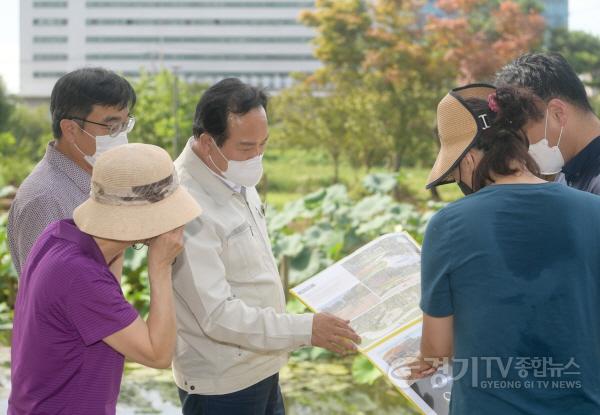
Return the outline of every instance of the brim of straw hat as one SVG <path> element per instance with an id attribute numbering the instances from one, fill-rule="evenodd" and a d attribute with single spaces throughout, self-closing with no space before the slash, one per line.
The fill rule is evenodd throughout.
<path id="1" fill-rule="evenodd" d="M 188 192 L 180 186 L 173 194 L 158 202 L 145 205 L 111 205 L 98 203 L 91 198 L 76 208 L 73 217 L 76 224 L 81 231 L 99 238 L 122 241 L 141 241 L 155 237 L 184 225 L 199 216 L 203 210 Z"/>
<path id="2" fill-rule="evenodd" d="M 426 188 L 429 189 L 435 186 L 451 183 L 455 181 L 451 174 L 465 155 L 475 142 L 480 132 L 476 118 L 464 101 L 469 98 L 475 98 L 487 100 L 489 94 L 495 92 L 495 87 L 487 84 L 474 84 L 454 89 L 438 104 L 438 123 L 441 145 L 440 151 L 428 177 Z"/>
<path id="3" fill-rule="evenodd" d="M 429 175 L 426 188 L 429 189 L 436 186 L 452 183 L 455 181 L 451 174 L 462 158 L 468 151 L 471 147 L 473 140 L 466 142 L 459 142 L 442 147 L 438 155 L 435 163 Z"/>

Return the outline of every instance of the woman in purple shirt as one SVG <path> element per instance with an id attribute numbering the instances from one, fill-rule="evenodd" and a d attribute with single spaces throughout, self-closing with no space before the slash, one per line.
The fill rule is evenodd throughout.
<path id="1" fill-rule="evenodd" d="M 144 144 L 127 144 L 106 152 L 96 162 L 92 177 L 91 197 L 74 211 L 74 220 L 64 220 L 50 224 L 35 243 L 23 268 L 15 310 L 12 350 L 12 389 L 9 401 L 8 414 L 115 414 L 125 358 L 151 367 L 164 368 L 170 365 L 176 337 L 176 327 L 171 284 L 171 266 L 183 245 L 182 226 L 200 214 L 200 207 L 179 184 L 171 159 L 166 151 L 158 147 Z M 145 322 L 124 298 L 120 285 L 120 271 L 112 273 L 110 266 L 121 257 L 126 248 L 138 243 L 148 244 L 148 269 L 151 291 L 150 312 Z"/>

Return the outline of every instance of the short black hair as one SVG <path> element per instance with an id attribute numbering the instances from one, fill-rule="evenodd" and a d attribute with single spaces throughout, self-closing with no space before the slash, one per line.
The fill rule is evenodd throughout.
<path id="1" fill-rule="evenodd" d="M 546 102 L 554 98 L 560 98 L 567 101 L 583 110 L 593 112 L 592 107 L 588 99 L 584 85 L 568 62 L 560 53 L 528 53 L 519 57 L 501 69 L 496 76 L 496 86 L 503 86 L 511 85 L 529 88 Z"/>
<path id="2" fill-rule="evenodd" d="M 214 139 L 219 147 L 222 147 L 227 139 L 227 134 L 228 118 L 230 114 L 243 115 L 256 108 L 262 107 L 267 110 L 268 95 L 261 89 L 244 83 L 236 78 L 226 78 L 215 84 L 205 91 L 197 105 L 193 125 L 193 135 L 197 138 L 205 132 L 211 135 Z"/>
<path id="3" fill-rule="evenodd" d="M 52 120 L 52 128 L 55 139 L 62 138 L 60 123 L 62 119 L 74 117 L 85 118 L 92 112 L 94 105 L 117 107 L 121 109 L 128 107 L 131 111 L 135 105 L 137 97 L 133 88 L 127 80 L 114 72 L 103 68 L 81 68 L 66 74 L 57 81 L 52 91 L 50 101 L 50 109 Z"/>

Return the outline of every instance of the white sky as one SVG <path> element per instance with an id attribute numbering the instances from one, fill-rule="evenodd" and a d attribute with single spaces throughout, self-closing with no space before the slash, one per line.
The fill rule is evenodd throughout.
<path id="1" fill-rule="evenodd" d="M 0 0 L 2 4 L 2 13 L 0 13 L 0 74 L 10 92 L 14 93 L 18 92 L 19 82 L 19 0 Z M 569 0 L 569 27 L 573 30 L 581 30 L 595 34 L 600 36 L 600 0 Z"/>

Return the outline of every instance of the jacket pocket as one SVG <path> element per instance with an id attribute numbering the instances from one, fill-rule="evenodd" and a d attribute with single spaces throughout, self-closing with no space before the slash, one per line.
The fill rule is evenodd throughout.
<path id="1" fill-rule="evenodd" d="M 242 284 L 252 282 L 261 273 L 263 253 L 257 240 L 258 235 L 255 235 L 256 230 L 252 230 L 251 226 L 246 222 L 233 230 L 227 238 L 227 248 L 224 256 L 227 279 L 231 282 Z"/>

